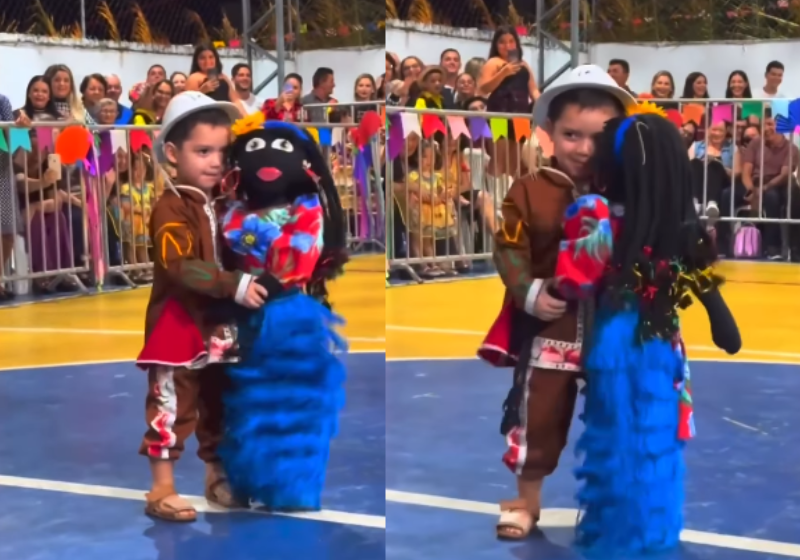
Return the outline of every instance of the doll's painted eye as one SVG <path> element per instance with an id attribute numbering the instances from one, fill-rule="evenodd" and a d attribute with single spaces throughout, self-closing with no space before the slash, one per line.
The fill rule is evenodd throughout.
<path id="1" fill-rule="evenodd" d="M 245 152 L 251 152 L 263 149 L 266 147 L 266 141 L 261 138 L 253 138 L 248 141 L 245 147 Z"/>
<path id="2" fill-rule="evenodd" d="M 272 142 L 271 147 L 274 149 L 290 153 L 294 152 L 294 146 L 288 140 L 284 139 L 277 139 Z"/>

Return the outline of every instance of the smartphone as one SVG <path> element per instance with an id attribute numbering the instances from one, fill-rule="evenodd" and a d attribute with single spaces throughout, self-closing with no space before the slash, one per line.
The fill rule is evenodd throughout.
<path id="1" fill-rule="evenodd" d="M 207 77 L 209 81 L 218 80 L 219 78 L 219 73 L 216 69 L 212 69 L 207 72 Z"/>
<path id="2" fill-rule="evenodd" d="M 508 61 L 513 64 L 518 63 L 520 60 L 520 54 L 519 50 L 515 49 L 508 51 Z"/>
<path id="3" fill-rule="evenodd" d="M 290 83 L 288 83 L 284 85 L 283 90 L 284 93 L 289 93 L 293 92 L 294 88 L 293 87 Z"/>
<path id="4" fill-rule="evenodd" d="M 54 172 L 58 181 L 62 180 L 62 165 L 61 156 L 58 154 L 49 154 L 47 157 L 47 165 L 48 169 Z"/>

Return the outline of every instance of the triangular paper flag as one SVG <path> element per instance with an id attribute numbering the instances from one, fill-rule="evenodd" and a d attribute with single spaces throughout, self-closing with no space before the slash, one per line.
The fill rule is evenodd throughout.
<path id="1" fill-rule="evenodd" d="M 119 151 L 128 152 L 128 147 L 127 132 L 124 130 L 110 130 L 110 136 L 112 148 L 113 153 L 118 153 Z"/>
<path id="2" fill-rule="evenodd" d="M 36 127 L 37 149 L 43 153 L 52 153 L 54 144 L 54 129 L 47 127 Z"/>
<path id="3" fill-rule="evenodd" d="M 420 123 L 417 114 L 411 113 L 400 113 L 403 133 L 403 139 L 407 138 L 411 133 L 415 133 L 419 137 L 421 137 Z"/>
<path id="4" fill-rule="evenodd" d="M 98 165 L 100 174 L 103 175 L 109 171 L 114 167 L 115 157 L 111 141 L 111 136 L 110 131 L 104 131 L 99 133 L 100 142 Z"/>
<path id="5" fill-rule="evenodd" d="M 422 114 L 422 132 L 425 139 L 429 138 L 438 132 L 446 135 L 446 129 L 444 124 L 440 118 L 431 114 Z"/>
<path id="6" fill-rule="evenodd" d="M 680 112 L 676 109 L 668 109 L 666 112 L 667 119 L 671 121 L 676 127 L 681 128 L 683 124 L 683 118 Z"/>
<path id="7" fill-rule="evenodd" d="M 692 103 L 683 105 L 682 118 L 683 123 L 693 122 L 697 125 L 701 125 L 703 123 L 704 107 L 703 105 Z"/>
<path id="8" fill-rule="evenodd" d="M 448 116 L 447 120 L 451 133 L 453 139 L 458 139 L 462 135 L 467 138 L 471 138 L 469 130 L 463 117 L 457 116 Z"/>
<path id="9" fill-rule="evenodd" d="M 0 129 L 0 152 L 7 153 L 8 153 L 8 146 L 6 138 L 6 135 L 4 130 Z"/>
<path id="10" fill-rule="evenodd" d="M 30 133 L 30 129 L 22 128 L 10 128 L 10 153 L 14 154 L 17 150 L 22 149 L 27 152 L 31 152 L 32 150 Z"/>
<path id="11" fill-rule="evenodd" d="M 473 140 L 487 139 L 491 139 L 492 137 L 491 131 L 487 122 L 483 117 L 469 117 L 469 127 L 471 136 Z"/>
<path id="12" fill-rule="evenodd" d="M 137 153 L 141 151 L 143 147 L 146 147 L 152 149 L 152 140 L 150 136 L 147 132 L 139 130 L 135 130 L 130 132 L 130 145 L 132 152 Z"/>
<path id="13" fill-rule="evenodd" d="M 712 108 L 712 113 L 711 124 L 712 126 L 722 122 L 729 123 L 733 123 L 733 105 L 729 104 L 721 104 L 723 105 L 718 105 Z"/>
<path id="14" fill-rule="evenodd" d="M 421 110 L 425 110 L 427 109 L 427 105 L 425 101 L 425 99 L 420 97 L 416 101 L 415 105 L 415 109 Z"/>
<path id="15" fill-rule="evenodd" d="M 321 146 L 327 146 L 329 147 L 334 145 L 333 140 L 333 130 L 329 128 L 321 128 L 318 130 L 319 144 Z M 340 128 L 336 130 L 341 130 Z"/>
<path id="16" fill-rule="evenodd" d="M 319 132 L 315 127 L 310 127 L 305 129 L 309 136 L 311 136 L 316 143 L 320 145 Z"/>
<path id="17" fill-rule="evenodd" d="M 508 138 L 508 120 L 503 118 L 490 118 L 490 124 L 491 132 L 493 140 L 496 141 L 502 138 Z"/>
<path id="18" fill-rule="evenodd" d="M 746 120 L 750 117 L 755 117 L 760 120 L 763 116 L 763 104 L 758 101 L 746 101 L 741 104 L 741 119 Z"/>
<path id="19" fill-rule="evenodd" d="M 795 100 L 790 102 L 788 106 L 787 117 L 780 115 L 776 117 L 776 131 L 782 134 L 793 133 L 798 126 L 800 126 L 800 99 Z"/>
<path id="20" fill-rule="evenodd" d="M 780 115 L 787 118 L 789 117 L 789 108 L 790 100 L 786 99 L 773 99 L 771 102 L 772 113 L 775 118 Z"/>
<path id="21" fill-rule="evenodd" d="M 399 114 L 390 114 L 388 121 L 391 124 L 387 124 L 389 130 L 387 142 L 389 159 L 393 160 L 399 156 L 402 151 L 404 144 L 403 130 L 401 124 L 401 119 Z"/>
<path id="22" fill-rule="evenodd" d="M 524 139 L 529 139 L 532 134 L 531 123 L 530 119 L 519 117 L 515 117 L 512 122 L 515 134 L 515 140 L 519 142 Z"/>
<path id="23" fill-rule="evenodd" d="M 537 127 L 535 130 L 535 135 L 540 149 L 544 158 L 548 158 L 552 157 L 553 153 L 553 144 L 551 139 L 545 130 L 541 128 Z"/>

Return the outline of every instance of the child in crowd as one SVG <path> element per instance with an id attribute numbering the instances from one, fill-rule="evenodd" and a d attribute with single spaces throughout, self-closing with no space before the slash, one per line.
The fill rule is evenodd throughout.
<path id="1" fill-rule="evenodd" d="M 134 155 L 132 169 L 128 176 L 128 180 L 120 186 L 119 197 L 119 202 L 121 213 L 120 226 L 125 262 L 129 264 L 145 264 L 149 262 L 148 252 L 152 247 L 152 241 L 148 230 L 148 226 L 155 198 L 155 189 L 153 179 L 154 169 L 147 154 L 141 153 Z M 152 274 L 138 270 L 131 273 L 131 278 L 137 282 L 148 283 L 152 281 Z"/>
<path id="2" fill-rule="evenodd" d="M 541 492 L 544 479 L 555 470 L 566 442 L 578 390 L 586 315 L 585 306 L 577 302 L 568 304 L 551 292 L 557 256 L 562 237 L 561 224 L 566 208 L 578 196 L 587 192 L 593 175 L 590 162 L 594 149 L 593 137 L 602 131 L 606 121 L 625 114 L 625 107 L 636 104 L 632 96 L 615 84 L 605 71 L 593 64 L 574 68 L 561 83 L 547 88 L 535 105 L 535 121 L 544 124 L 552 139 L 554 152 L 550 167 L 543 167 L 514 181 L 502 206 L 502 225 L 496 236 L 494 259 L 507 290 L 506 301 L 499 320 L 508 322 L 503 326 L 496 324 L 481 350 L 481 356 L 497 365 L 515 364 L 514 385 L 504 407 L 506 411 L 501 430 L 510 446 L 503 460 L 517 478 L 518 498 L 501 503 L 501 516 L 497 526 L 497 537 L 516 540 L 526 538 L 537 523 L 541 508 Z M 491 340 L 499 331 L 505 335 L 505 340 Z"/>
<path id="3" fill-rule="evenodd" d="M 169 162 L 174 173 L 172 182 L 154 206 L 150 223 L 150 233 L 155 249 L 154 280 L 145 320 L 145 346 L 136 364 L 148 371 L 148 393 L 146 401 L 147 429 L 139 452 L 150 459 L 152 486 L 146 497 L 145 512 L 151 516 L 171 521 L 184 522 L 196 520 L 197 513 L 190 503 L 178 496 L 175 489 L 174 464 L 183 452 L 186 439 L 195 431 L 199 444 L 198 455 L 206 464 L 206 499 L 224 507 L 240 506 L 232 494 L 216 452 L 223 433 L 223 395 L 227 380 L 221 363 L 211 363 L 215 354 L 209 346 L 219 329 L 210 315 L 213 300 L 229 298 L 246 307 L 256 309 L 264 304 L 268 292 L 247 274 L 223 271 L 220 261 L 217 221 L 212 192 L 221 182 L 225 169 L 232 121 L 240 116 L 238 109 L 231 103 L 214 101 L 199 92 L 184 92 L 173 99 L 165 111 L 161 132 L 153 148 L 158 162 Z M 198 331 L 203 335 L 201 340 L 188 339 L 181 333 Z M 192 322 L 197 329 L 186 329 Z"/>

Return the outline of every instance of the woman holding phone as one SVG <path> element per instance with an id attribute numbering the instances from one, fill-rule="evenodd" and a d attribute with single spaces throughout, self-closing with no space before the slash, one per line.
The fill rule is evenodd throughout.
<path id="1" fill-rule="evenodd" d="M 283 86 L 279 97 L 274 99 L 269 99 L 263 104 L 262 111 L 266 120 L 278 120 L 297 123 L 305 120 L 301 102 L 302 78 L 298 74 L 292 73 L 285 77 Z"/>
<path id="2" fill-rule="evenodd" d="M 229 78 L 222 73 L 222 65 L 220 57 L 216 49 L 211 44 L 200 44 L 195 49 L 193 56 L 190 74 L 186 82 L 185 91 L 199 91 L 217 101 L 228 101 L 236 105 L 244 118 L 248 113 Z"/>
<path id="3" fill-rule="evenodd" d="M 536 101 L 540 94 L 530 67 L 522 58 L 521 43 L 515 30 L 508 26 L 502 26 L 495 31 L 490 48 L 489 59 L 483 67 L 478 82 L 478 95 L 487 98 L 487 111 L 531 115 L 532 103 Z M 520 167 L 519 151 L 512 125 L 510 121 L 508 138 L 499 140 L 495 146 L 495 152 L 489 172 L 497 178 L 508 174 L 512 179 L 525 173 Z"/>

